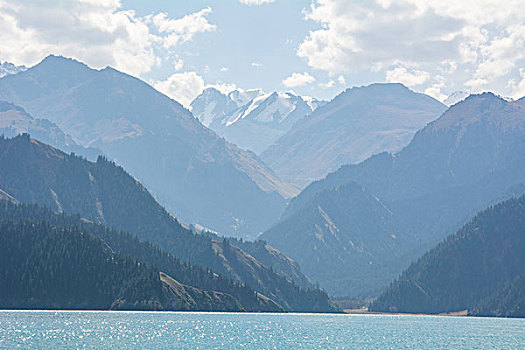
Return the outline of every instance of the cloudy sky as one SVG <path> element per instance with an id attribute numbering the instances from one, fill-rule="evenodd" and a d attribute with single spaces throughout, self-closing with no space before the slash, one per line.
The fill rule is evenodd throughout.
<path id="1" fill-rule="evenodd" d="M 473 92 L 492 91 L 501 95 L 517 98 L 525 95 L 525 1 L 521 0 L 374 0 L 119 0 L 0 0 L 0 60 L 31 67 L 50 53 L 76 58 L 95 68 L 110 66 L 143 79 L 187 106 L 191 100 L 207 86 L 215 86 L 225 91 L 235 88 L 261 88 L 265 90 L 293 91 L 299 94 L 329 99 L 347 87 L 358 86 L 376 82 L 401 82 L 416 91 L 424 92 L 439 99 L 457 90 Z"/>

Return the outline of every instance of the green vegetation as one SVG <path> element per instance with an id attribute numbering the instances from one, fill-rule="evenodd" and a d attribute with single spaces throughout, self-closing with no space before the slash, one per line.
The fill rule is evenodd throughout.
<path id="1" fill-rule="evenodd" d="M 0 299 L 0 308 L 72 309 L 164 309 L 164 299 L 159 274 L 156 269 L 139 263 L 133 259 L 120 257 L 112 252 L 101 240 L 83 232 L 74 226 L 66 227 L 57 227 L 44 222 L 37 223 L 4 221 L 0 225 Z"/>
<path id="2" fill-rule="evenodd" d="M 254 290 L 248 286 L 213 273 L 208 269 L 186 263 L 182 263 L 172 255 L 149 243 L 141 241 L 128 233 L 110 229 L 100 224 L 89 223 L 77 216 L 63 214 L 56 214 L 37 205 L 14 204 L 7 201 L 0 201 L 0 220 L 8 220 L 38 223 L 44 222 L 52 228 L 67 230 L 71 229 L 104 242 L 104 246 L 111 251 L 123 257 L 153 266 L 183 284 L 205 290 L 213 290 L 229 294 L 238 300 L 244 309 L 248 311 L 281 311 L 280 307 L 272 302 L 268 302 L 260 298 Z M 193 309 L 213 310 L 217 308 L 206 309 L 197 304 Z M 97 272 L 103 274 L 105 270 L 101 269 Z"/>
<path id="3" fill-rule="evenodd" d="M 157 256 L 152 261 L 141 255 L 138 248 L 133 251 L 127 251 L 131 246 L 121 244 L 122 238 L 112 240 L 107 237 L 100 237 L 117 252 L 157 266 L 164 272 L 182 283 L 207 290 L 215 290 L 233 295 L 248 310 L 276 310 L 276 305 L 261 305 L 262 299 L 254 297 L 255 291 L 266 296 L 288 311 L 336 311 L 325 292 L 312 288 L 302 288 L 274 271 L 234 245 L 226 254 L 222 254 L 224 242 L 209 234 L 197 234 L 185 228 L 162 207 L 155 200 L 147 190 L 120 167 L 100 156 L 96 162 L 90 162 L 73 154 L 69 155 L 31 138 L 26 134 L 10 139 L 0 138 L 0 176 L 3 190 L 22 203 L 37 203 L 48 207 L 53 211 L 73 214 L 78 213 L 87 220 L 130 233 L 139 240 L 158 246 L 165 253 L 180 260 L 179 265 L 198 265 L 203 267 L 201 272 L 190 271 L 182 276 L 183 267 L 170 270 L 164 258 Z M 212 276 L 215 274 L 228 278 L 215 280 L 204 276 Z M 245 292 L 239 290 L 248 287 Z"/>
<path id="4" fill-rule="evenodd" d="M 524 287 L 525 263 L 525 196 L 518 199 L 510 199 L 486 210 L 477 215 L 473 220 L 410 266 L 369 308 L 374 311 L 420 313 L 439 313 L 469 310 L 469 314 L 503 316 L 525 316 L 524 304 L 525 300 Z"/>

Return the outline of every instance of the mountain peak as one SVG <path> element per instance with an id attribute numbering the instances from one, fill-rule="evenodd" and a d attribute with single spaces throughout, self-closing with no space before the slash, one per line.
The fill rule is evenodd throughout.
<path id="1" fill-rule="evenodd" d="M 15 74 L 26 70 L 28 69 L 24 66 L 16 66 L 15 64 L 8 62 L 0 62 L 0 78 L 4 77 L 5 76 Z"/>
<path id="2" fill-rule="evenodd" d="M 451 106 L 457 103 L 462 101 L 470 95 L 468 92 L 460 91 L 455 91 L 446 98 L 443 102 L 446 105 L 450 107 Z"/>
<path id="3" fill-rule="evenodd" d="M 88 67 L 86 64 L 71 58 L 60 55 L 56 55 L 52 54 L 46 57 L 39 63 L 36 66 L 62 65 L 67 64 L 71 66 L 77 66 Z"/>
<path id="4" fill-rule="evenodd" d="M 428 130 L 434 131 L 437 130 L 444 130 L 457 127 L 464 128 L 472 124 L 485 121 L 489 122 L 493 122 L 503 128 L 520 124 L 524 124 L 525 118 L 519 115 L 525 116 L 525 113 L 516 113 L 516 110 L 522 108 L 519 103 L 514 102 L 510 102 L 499 96 L 491 92 L 484 92 L 480 94 L 472 94 L 465 99 L 453 105 L 438 119 L 428 125 L 423 131 Z"/>

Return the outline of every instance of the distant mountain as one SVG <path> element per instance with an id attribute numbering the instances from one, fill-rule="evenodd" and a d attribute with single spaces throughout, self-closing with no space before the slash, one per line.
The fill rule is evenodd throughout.
<path id="1" fill-rule="evenodd" d="M 17 66 L 12 63 L 8 62 L 0 62 L 0 78 L 9 75 L 15 74 L 19 72 L 25 71 L 27 68 L 24 66 Z"/>
<path id="2" fill-rule="evenodd" d="M 168 209 L 183 220 L 190 223 L 198 222 L 204 226 L 227 235 L 244 236 L 260 232 L 278 217 L 285 204 L 283 196 L 293 193 L 293 188 L 286 185 L 251 152 L 244 151 L 225 141 L 201 124 L 181 105 L 139 80 L 110 68 L 94 70 L 79 62 L 61 57 L 49 56 L 40 63 L 24 72 L 0 78 L 0 98 L 24 107 L 30 114 L 38 118 L 46 118 L 55 123 L 76 142 L 85 147 L 93 147 L 101 150 L 109 157 L 115 160 L 148 186 Z"/>
<path id="3" fill-rule="evenodd" d="M 261 154 L 261 158 L 284 180 L 303 188 L 311 182 L 322 178 L 331 172 L 346 164 L 358 163 L 372 155 L 383 151 L 396 152 L 409 143 L 415 132 L 439 117 L 446 108 L 443 104 L 427 95 L 416 93 L 400 84 L 373 84 L 369 86 L 348 89 L 323 106 L 317 109 L 308 117 L 297 122 L 294 127 Z"/>
<path id="4" fill-rule="evenodd" d="M 352 234 L 362 237 L 369 249 L 380 243 L 389 231 L 397 237 L 399 232 L 405 232 L 406 243 L 391 246 L 391 251 L 384 256 L 375 255 L 370 264 L 357 271 L 349 269 L 347 274 L 332 278 L 327 274 L 321 285 L 334 295 L 341 295 L 346 290 L 360 296 L 373 296 L 410 262 L 443 239 L 446 235 L 454 232 L 477 212 L 498 201 L 525 193 L 525 107 L 522 102 L 508 102 L 490 93 L 472 95 L 465 100 L 453 106 L 438 119 L 417 132 L 410 144 L 396 154 L 380 153 L 359 164 L 344 166 L 324 179 L 311 184 L 290 202 L 279 223 L 260 237 L 298 262 L 306 273 L 314 279 L 319 278 L 320 271 L 307 263 L 311 256 L 316 256 L 322 243 L 321 237 L 312 240 L 300 250 L 296 248 L 304 237 L 295 227 L 325 227 L 327 221 L 323 218 L 313 216 L 312 210 L 319 202 L 326 214 L 340 230 L 336 235 L 343 241 Z M 352 183 L 360 184 L 367 195 L 349 194 L 345 200 L 335 193 L 336 189 Z M 333 261 L 333 267 L 327 266 L 327 271 L 336 270 L 345 263 L 335 260 L 333 255 L 327 254 L 318 258 L 326 264 Z M 328 196 L 332 205 L 323 204 L 318 200 L 321 195 Z M 334 218 L 349 217 L 353 220 L 344 225 Z M 375 230 L 374 222 L 386 224 L 382 230 Z M 389 211 L 394 219 L 391 223 L 383 219 Z M 378 202 L 378 206 L 368 206 L 373 197 Z M 361 255 L 349 251 L 348 262 L 351 255 L 356 259 Z M 354 214 L 355 209 L 367 208 Z M 354 280 L 367 281 L 354 284 Z M 349 244 L 340 244 L 347 249 Z"/>
<path id="5" fill-rule="evenodd" d="M 395 267 L 399 265 L 398 261 L 405 262 L 403 254 L 406 248 L 415 237 L 408 234 L 409 230 L 391 210 L 381 200 L 361 186 L 355 183 L 349 183 L 330 190 L 321 191 L 297 212 L 291 215 L 263 234 L 262 238 L 270 242 L 274 242 L 297 260 L 305 271 L 324 288 L 334 295 L 342 296 L 346 295 L 359 296 L 363 291 L 379 293 L 382 283 L 387 283 L 396 277 L 399 272 Z"/>
<path id="6" fill-rule="evenodd" d="M 374 311 L 424 313 L 440 313 L 467 310 L 471 313 L 487 316 L 502 316 L 525 317 L 525 298 L 524 291 L 525 265 L 525 196 L 518 199 L 511 199 L 488 209 L 479 214 L 455 234 L 449 237 L 408 268 L 370 307 Z"/>
<path id="7" fill-rule="evenodd" d="M 24 133 L 28 133 L 48 144 L 61 149 L 67 152 L 71 152 L 84 155 L 90 159 L 95 160 L 99 154 L 103 154 L 100 150 L 79 146 L 70 136 L 66 134 L 55 124 L 46 119 L 35 119 L 22 108 L 11 103 L 0 100 L 0 134 L 10 138 Z"/>
<path id="8" fill-rule="evenodd" d="M 226 96 L 213 88 L 208 88 L 191 103 L 191 110 L 202 123 L 241 148 L 248 149 L 259 154 L 293 127 L 295 122 L 305 117 L 323 103 L 314 99 L 297 96 L 289 92 L 285 93 L 265 93 L 261 90 L 233 91 Z M 249 101 L 242 97 L 252 97 Z"/>
<path id="9" fill-rule="evenodd" d="M 134 234 L 140 239 L 153 243 L 183 261 L 208 268 L 217 273 L 248 285 L 258 292 L 273 300 L 287 310 L 304 311 L 334 310 L 326 294 L 318 290 L 301 288 L 291 280 L 295 277 L 286 274 L 280 275 L 267 266 L 226 239 L 219 240 L 215 235 L 196 234 L 186 229 L 160 206 L 143 186 L 122 169 L 103 157 L 99 157 L 96 162 L 89 162 L 77 156 L 69 155 L 33 139 L 26 134 L 12 139 L 0 138 L 0 182 L 2 190 L 22 203 L 37 203 L 48 207 L 57 212 L 78 213 L 85 219 Z M 297 268 L 285 266 L 291 262 L 275 250 L 272 254 L 268 253 L 266 259 L 282 266 L 281 271 L 293 271 L 297 274 L 302 274 Z"/>

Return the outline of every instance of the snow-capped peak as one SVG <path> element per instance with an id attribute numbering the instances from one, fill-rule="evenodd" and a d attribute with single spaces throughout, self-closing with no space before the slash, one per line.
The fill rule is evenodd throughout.
<path id="1" fill-rule="evenodd" d="M 444 100 L 443 103 L 449 107 L 461 101 L 462 101 L 470 95 L 470 93 L 462 91 L 455 91 Z"/>
<path id="2" fill-rule="evenodd" d="M 24 66 L 17 66 L 12 63 L 8 62 L 0 62 L 0 78 L 5 76 L 15 74 L 26 70 L 28 69 Z"/>

